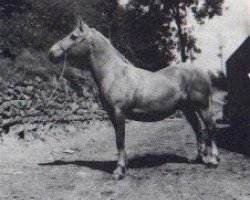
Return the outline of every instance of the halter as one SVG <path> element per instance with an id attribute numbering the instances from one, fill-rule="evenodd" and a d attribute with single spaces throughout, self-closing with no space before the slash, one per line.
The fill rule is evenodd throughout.
<path id="1" fill-rule="evenodd" d="M 59 77 L 59 80 L 62 79 L 66 68 L 66 66 L 67 52 L 65 52 L 73 47 L 73 45 L 70 45 L 67 50 L 66 48 L 65 48 L 62 42 L 61 44 L 60 42 L 59 46 L 64 53 L 64 58 L 63 67 L 61 73 Z M 53 90 L 53 91 L 48 99 L 48 103 L 50 103 L 53 98 L 55 93 L 59 86 L 59 81 L 58 83 Z M 88 31 L 85 35 L 81 36 L 78 37 L 81 38 L 78 43 L 78 44 L 84 41 L 88 36 L 90 31 Z"/>
<path id="2" fill-rule="evenodd" d="M 64 52 L 69 50 L 70 49 L 74 46 L 72 42 L 72 44 L 68 46 L 68 48 L 63 45 L 63 43 L 62 41 L 59 45 L 60 49 Z M 88 36 L 91 29 L 86 33 L 86 34 L 82 36 L 78 36 L 78 40 L 80 38 L 79 42 L 76 44 L 79 44 L 84 41 L 85 41 Z"/>

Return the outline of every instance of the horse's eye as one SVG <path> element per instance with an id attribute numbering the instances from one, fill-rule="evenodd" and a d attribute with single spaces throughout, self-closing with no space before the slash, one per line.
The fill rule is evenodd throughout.
<path id="1" fill-rule="evenodd" d="M 72 39 L 70 40 L 76 40 L 77 38 L 77 36 L 73 34 L 72 34 L 70 38 Z"/>

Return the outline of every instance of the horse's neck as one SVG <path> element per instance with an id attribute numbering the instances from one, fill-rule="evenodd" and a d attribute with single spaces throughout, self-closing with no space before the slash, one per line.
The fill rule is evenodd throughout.
<path id="1" fill-rule="evenodd" d="M 122 58 L 122 57 L 117 54 L 118 53 L 115 49 L 110 43 L 107 39 L 103 38 L 105 36 L 98 36 L 97 38 L 93 38 L 91 42 L 91 47 L 90 58 L 92 71 L 96 81 L 101 80 L 103 80 L 109 76 L 112 76 L 112 72 L 113 72 L 119 68 L 121 68 L 125 67 L 125 62 Z"/>

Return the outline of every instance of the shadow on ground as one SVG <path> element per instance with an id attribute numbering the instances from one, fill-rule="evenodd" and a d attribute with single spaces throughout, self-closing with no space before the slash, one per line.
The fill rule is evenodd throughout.
<path id="1" fill-rule="evenodd" d="M 128 160 L 128 167 L 131 168 L 145 168 L 156 167 L 162 165 L 166 163 L 182 163 L 193 164 L 197 163 L 197 162 L 178 155 L 171 154 L 167 154 L 153 155 L 148 154 L 141 156 L 137 156 Z M 68 161 L 56 160 L 56 161 L 45 163 L 39 163 L 39 165 L 44 166 L 63 165 L 67 165 L 71 164 L 81 166 L 88 167 L 92 169 L 103 171 L 108 173 L 112 173 L 116 166 L 116 161 L 81 161 L 83 160 Z"/>

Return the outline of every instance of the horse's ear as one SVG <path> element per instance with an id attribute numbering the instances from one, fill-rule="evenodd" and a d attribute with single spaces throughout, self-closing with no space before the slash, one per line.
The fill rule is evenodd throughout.
<path id="1" fill-rule="evenodd" d="M 81 30 L 83 31 L 83 27 L 84 23 L 80 15 L 79 17 L 78 15 L 77 20 L 77 25 L 80 29 Z"/>

